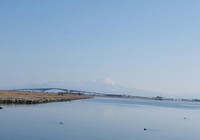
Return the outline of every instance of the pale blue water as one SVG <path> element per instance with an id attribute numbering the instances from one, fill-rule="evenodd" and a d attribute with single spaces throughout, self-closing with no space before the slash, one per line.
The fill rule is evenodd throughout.
<path id="1" fill-rule="evenodd" d="M 92 99 L 80 100 L 75 101 L 58 103 L 53 103 L 36 105 L 18 106 L 11 106 L 1 105 L 5 108 L 0 111 L 0 140 L 190 140 L 200 140 L 200 104 L 198 103 L 176 102 L 156 101 L 125 99 L 99 98 Z M 148 131 L 144 131 L 143 128 L 148 128 Z M 63 122 L 64 124 L 60 126 L 59 122 Z M 184 119 L 185 116 L 188 119 Z"/>

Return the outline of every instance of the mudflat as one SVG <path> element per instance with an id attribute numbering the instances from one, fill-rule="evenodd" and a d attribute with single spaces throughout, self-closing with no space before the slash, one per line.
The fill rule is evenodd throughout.
<path id="1" fill-rule="evenodd" d="M 32 92 L 22 92 L 14 91 L 4 90 L 0 90 L 0 104 L 37 104 L 53 102 L 62 102 L 74 100 L 81 99 L 92 98 L 89 96 L 82 95 L 76 94 L 64 94 L 50 93 Z"/>

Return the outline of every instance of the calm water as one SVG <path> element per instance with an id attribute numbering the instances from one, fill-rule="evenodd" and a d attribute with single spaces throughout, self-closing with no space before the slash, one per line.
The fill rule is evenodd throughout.
<path id="1" fill-rule="evenodd" d="M 1 105 L 5 108 L 0 111 L 0 139 L 3 140 L 190 140 L 200 140 L 200 104 L 198 103 L 175 102 L 159 101 L 133 100 L 129 99 L 115 99 L 95 98 L 93 99 L 80 100 L 69 102 L 53 103 L 37 105 L 19 106 L 9 106 Z M 144 131 L 143 128 L 148 128 L 148 131 Z M 63 125 L 60 125 L 59 122 L 63 122 Z M 184 119 L 185 116 L 188 119 Z"/>

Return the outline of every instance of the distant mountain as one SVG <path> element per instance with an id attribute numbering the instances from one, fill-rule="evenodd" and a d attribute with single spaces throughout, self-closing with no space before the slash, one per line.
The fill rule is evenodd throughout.
<path id="1" fill-rule="evenodd" d="M 178 98 L 190 98 L 188 99 L 196 98 L 200 98 L 200 94 L 198 93 L 175 93 L 171 94 L 167 93 L 164 94 L 160 92 L 155 92 L 147 90 L 140 89 L 134 88 L 130 88 L 122 86 L 113 81 L 112 79 L 106 78 L 107 79 L 102 79 L 90 81 L 81 82 L 65 83 L 65 84 L 57 82 L 51 83 L 33 84 L 22 85 L 5 87 L 0 87 L 0 89 L 11 89 L 30 88 L 64 88 L 69 89 L 86 91 L 103 93 L 112 94 L 123 94 L 137 96 L 143 96 L 147 97 L 160 96 Z"/>
<path id="2" fill-rule="evenodd" d="M 72 89 L 82 90 L 87 91 L 91 91 L 103 93 L 114 94 L 123 94 L 139 96 L 157 96 L 162 94 L 158 92 L 156 92 L 145 90 L 133 88 L 128 88 L 115 83 L 113 80 L 106 78 L 107 79 L 103 79 L 91 81 L 85 82 L 81 82 L 74 84 L 68 84 L 68 87 Z"/>

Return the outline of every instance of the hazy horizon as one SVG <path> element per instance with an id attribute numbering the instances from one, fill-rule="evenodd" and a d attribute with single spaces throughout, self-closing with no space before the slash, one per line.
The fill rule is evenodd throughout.
<path id="1" fill-rule="evenodd" d="M 70 83 L 76 83 L 97 81 L 100 79 L 110 79 L 106 82 L 113 84 L 129 88 L 134 88 L 175 95 L 183 94 L 189 97 L 200 97 L 200 60 L 200 43 L 199 39 L 200 33 L 200 11 L 199 9 L 200 1 L 195 0 L 189 1 L 185 0 L 165 1 L 154 0 L 150 1 L 141 0 L 125 1 L 116 0 L 104 1 L 93 1 L 89 0 L 85 1 L 66 1 L 62 0 L 58 1 L 49 0 L 39 1 L 40 0 L 30 1 L 20 0 L 18 1 L 0 1 L 0 8 L 1 27 L 0 38 L 0 62 L 1 66 L 0 73 L 0 88 L 35 84 L 36 85 L 55 83 L 61 86 Z"/>

